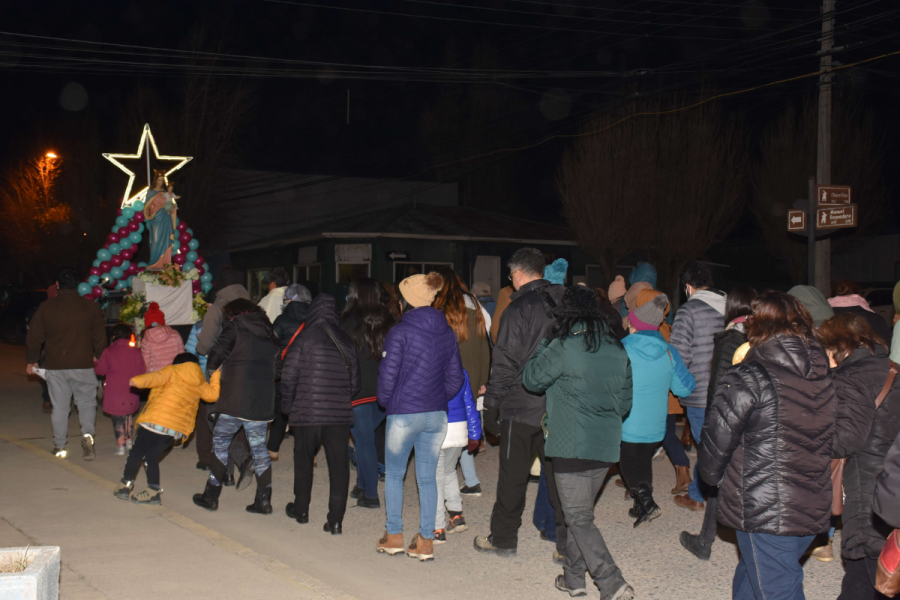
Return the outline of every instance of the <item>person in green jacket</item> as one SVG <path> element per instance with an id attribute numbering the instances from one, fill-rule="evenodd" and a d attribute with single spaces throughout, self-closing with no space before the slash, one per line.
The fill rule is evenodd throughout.
<path id="1" fill-rule="evenodd" d="M 586 287 L 574 286 L 567 289 L 555 311 L 556 322 L 549 340 L 545 338 L 523 372 L 523 386 L 534 393 L 547 393 L 547 412 L 543 420 L 546 457 L 552 461 L 554 476 L 569 533 L 566 546 L 564 573 L 556 578 L 555 587 L 574 596 L 586 595 L 585 572 L 589 573 L 605 599 L 631 600 L 635 591 L 625 580 L 609 551 L 594 521 L 593 505 L 611 464 L 619 460 L 622 423 L 632 404 L 632 376 L 628 355 L 605 321 L 595 294 Z"/>

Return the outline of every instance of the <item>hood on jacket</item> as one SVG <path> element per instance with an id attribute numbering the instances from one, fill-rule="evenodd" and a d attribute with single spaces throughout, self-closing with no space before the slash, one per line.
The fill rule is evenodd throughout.
<path id="1" fill-rule="evenodd" d="M 834 316 L 834 311 L 822 293 L 815 287 L 803 285 L 799 285 L 790 289 L 787 293 L 793 296 L 805 306 L 812 316 L 815 326 L 818 327 L 825 321 Z"/>
<path id="2" fill-rule="evenodd" d="M 187 385 L 194 386 L 199 386 L 207 383 L 199 364 L 192 362 L 187 362 L 175 365 L 170 365 L 165 368 L 174 370 L 175 378 Z"/>
<path id="3" fill-rule="evenodd" d="M 292 301 L 285 305 L 281 315 L 291 320 L 299 321 L 301 322 L 306 321 L 310 311 L 310 303 L 296 301 Z"/>
<path id="4" fill-rule="evenodd" d="M 646 262 L 640 264 L 634 268 L 629 276 L 629 283 L 632 286 L 639 282 L 649 283 L 652 288 L 656 288 L 658 277 L 656 267 L 650 263 Z"/>
<path id="5" fill-rule="evenodd" d="M 724 317 L 727 297 L 725 294 L 714 290 L 698 290 L 687 300 L 690 301 L 697 300 L 702 301 L 710 306 Z"/>
<path id="6" fill-rule="evenodd" d="M 230 302 L 237 299 L 250 299 L 250 295 L 244 286 L 239 284 L 235 284 L 224 287 L 217 292 L 214 304 L 223 307 Z"/>
<path id="7" fill-rule="evenodd" d="M 339 328 L 339 319 L 337 313 L 336 302 L 334 296 L 324 293 L 320 293 L 309 305 L 308 312 L 306 318 L 306 327 L 311 329 L 329 324 Z"/>
<path id="8" fill-rule="evenodd" d="M 822 379 L 828 375 L 829 369 L 829 364 L 826 352 L 816 339 L 811 339 L 809 344 L 805 343 L 799 336 L 787 336 L 779 334 L 760 345 L 751 347 L 744 362 L 756 359 L 772 363 L 803 379 L 812 380 Z"/>
<path id="9" fill-rule="evenodd" d="M 144 337 L 154 342 L 162 342 L 174 336 L 180 337 L 180 334 L 169 326 L 161 325 L 163 326 L 157 326 L 146 330 Z M 129 342 L 126 340 L 122 340 L 124 341 Z"/>
<path id="10" fill-rule="evenodd" d="M 628 335 L 622 342 L 629 350 L 634 352 L 642 358 L 648 361 L 655 361 L 668 352 L 668 344 L 659 331 L 646 330 L 648 331 L 641 331 Z"/>
<path id="11" fill-rule="evenodd" d="M 403 315 L 401 323 L 424 331 L 433 335 L 440 334 L 449 329 L 449 325 L 444 314 L 440 311 L 431 307 L 421 307 Z"/>
<path id="12" fill-rule="evenodd" d="M 255 336 L 263 338 L 274 339 L 274 334 L 271 323 L 265 313 L 259 313 L 251 312 L 236 316 L 233 320 L 236 324 L 246 329 Z"/>

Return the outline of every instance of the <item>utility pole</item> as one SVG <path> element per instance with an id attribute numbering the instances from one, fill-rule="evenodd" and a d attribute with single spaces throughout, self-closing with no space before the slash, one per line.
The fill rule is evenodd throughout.
<path id="1" fill-rule="evenodd" d="M 821 185 L 830 185 L 832 157 L 831 149 L 832 137 L 832 73 L 827 72 L 832 66 L 832 50 L 834 46 L 834 16 L 836 0 L 823 0 L 822 15 L 822 29 L 819 88 L 818 122 L 817 131 L 817 159 L 816 184 Z M 815 285 L 827 298 L 830 294 L 831 282 L 831 246 L 830 239 L 824 239 L 815 242 Z M 813 210 L 808 216 L 813 222 L 816 218 L 816 214 Z"/>

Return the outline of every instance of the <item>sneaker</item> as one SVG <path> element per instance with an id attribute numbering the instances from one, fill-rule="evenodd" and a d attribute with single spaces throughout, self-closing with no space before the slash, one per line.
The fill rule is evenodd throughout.
<path id="1" fill-rule="evenodd" d="M 350 498 L 357 499 L 365 497 L 365 490 L 358 486 L 354 486 L 354 488 L 350 491 L 349 496 Z"/>
<path id="2" fill-rule="evenodd" d="M 460 489 L 460 494 L 464 496 L 481 497 L 482 495 L 482 489 L 480 485 L 481 484 L 477 484 L 473 486 L 465 486 Z"/>
<path id="3" fill-rule="evenodd" d="M 664 457 L 666 453 L 664 447 L 660 446 L 656 451 L 652 457 L 652 460 L 655 460 Z"/>
<path id="4" fill-rule="evenodd" d="M 556 550 L 554 549 L 552 557 L 554 563 L 560 565 L 564 565 L 565 563 L 565 556 L 561 554 Z"/>
<path id="5" fill-rule="evenodd" d="M 405 548 L 402 534 L 389 534 L 385 532 L 378 542 L 376 548 L 377 552 L 381 553 L 385 553 L 391 556 L 397 554 L 404 552 Z"/>
<path id="6" fill-rule="evenodd" d="M 698 559 L 707 561 L 710 560 L 711 554 L 711 547 L 704 544 L 703 543 L 700 535 L 693 535 L 686 531 L 682 531 L 679 538 L 681 545 Z"/>
<path id="7" fill-rule="evenodd" d="M 114 492 L 114 497 L 124 500 L 128 500 L 131 494 L 133 487 L 134 481 L 123 481 L 121 488 Z"/>
<path id="8" fill-rule="evenodd" d="M 446 538 L 446 529 L 434 530 L 434 538 L 433 543 L 438 544 L 442 543 L 446 543 L 447 539 Z"/>
<path id="9" fill-rule="evenodd" d="M 517 552 L 517 548 L 499 548 L 493 545 L 492 540 L 492 536 L 476 536 L 473 542 L 473 545 L 476 551 L 490 553 L 504 557 L 515 556 Z"/>
<path id="10" fill-rule="evenodd" d="M 430 560 L 434 560 L 433 540 L 421 537 L 419 534 L 416 534 L 409 545 L 406 550 L 407 555 L 411 558 L 418 559 L 421 563 Z"/>
<path id="11" fill-rule="evenodd" d="M 160 495 L 163 490 L 148 490 L 143 491 L 140 493 L 131 497 L 131 501 L 135 503 L 147 505 L 161 505 L 161 500 Z M 154 492 L 152 496 L 150 492 Z"/>
<path id="12" fill-rule="evenodd" d="M 134 443 L 132 439 L 127 439 L 125 445 L 126 450 L 130 451 L 132 448 Z"/>
<path id="13" fill-rule="evenodd" d="M 63 448 L 54 448 L 53 453 L 56 458 L 66 459 L 68 455 L 67 451 Z"/>
<path id="14" fill-rule="evenodd" d="M 114 455 L 118 456 L 122 456 L 126 455 L 126 450 L 125 446 L 121 446 L 116 448 Z"/>
<path id="15" fill-rule="evenodd" d="M 447 533 L 460 533 L 469 529 L 462 514 L 458 514 L 456 515 L 451 515 L 449 521 L 447 529 Z"/>
<path id="16" fill-rule="evenodd" d="M 561 574 L 556 577 L 555 582 L 555 587 L 559 590 L 568 593 L 572 597 L 582 597 L 587 595 L 587 591 L 586 588 L 571 589 L 566 585 L 565 580 L 565 576 Z"/>
<path id="17" fill-rule="evenodd" d="M 81 443 L 83 451 L 83 459 L 86 461 L 90 461 L 94 460 L 95 456 L 94 443 L 93 437 L 89 434 L 84 434 Z"/>

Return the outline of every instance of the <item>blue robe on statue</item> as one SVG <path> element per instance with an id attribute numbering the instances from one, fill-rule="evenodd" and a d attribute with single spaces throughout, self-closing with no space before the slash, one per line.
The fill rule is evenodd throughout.
<path id="1" fill-rule="evenodd" d="M 147 194 L 144 211 L 146 225 L 149 230 L 150 261 L 147 270 L 157 270 L 162 269 L 163 265 L 172 263 L 175 227 L 174 223 L 175 217 L 171 212 L 175 207 L 166 197 L 163 193 L 150 189 Z"/>

